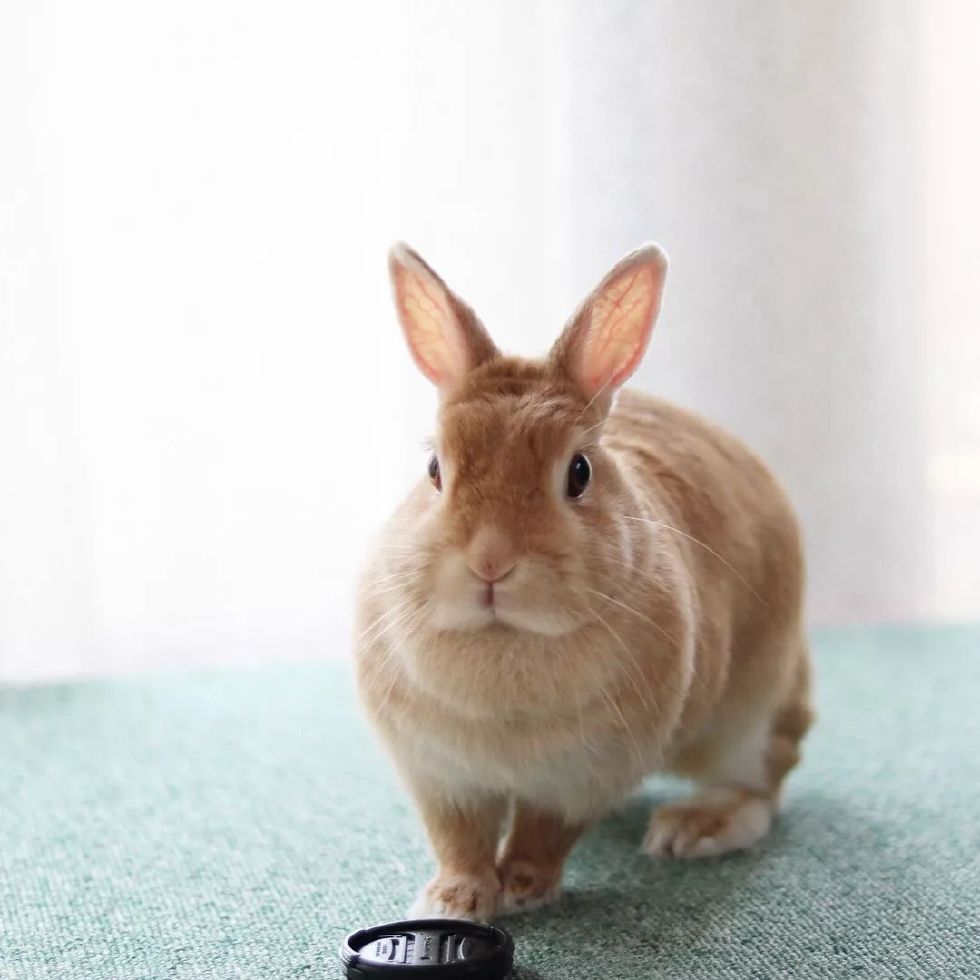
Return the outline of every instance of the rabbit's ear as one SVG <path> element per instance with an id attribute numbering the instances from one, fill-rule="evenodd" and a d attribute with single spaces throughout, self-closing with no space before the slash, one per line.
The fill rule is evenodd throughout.
<path id="1" fill-rule="evenodd" d="M 489 336 L 471 309 L 457 297 L 415 251 L 403 243 L 397 243 L 389 251 L 389 268 L 398 316 L 414 360 L 425 376 L 444 392 L 459 384 L 468 371 L 497 355 L 497 350 Z"/>
<path id="2" fill-rule="evenodd" d="M 610 403 L 614 392 L 636 369 L 647 347 L 661 304 L 668 262 L 666 254 L 657 244 L 649 243 L 622 259 L 606 276 L 575 313 L 551 352 L 552 361 L 578 384 L 585 396 L 599 404 L 604 398 Z"/>

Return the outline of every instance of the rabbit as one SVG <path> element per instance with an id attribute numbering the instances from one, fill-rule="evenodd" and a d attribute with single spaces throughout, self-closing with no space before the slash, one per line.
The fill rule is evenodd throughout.
<path id="1" fill-rule="evenodd" d="M 656 858 L 703 858 L 753 846 L 770 831 L 784 778 L 800 759 L 799 745 L 810 724 L 808 652 L 803 623 L 804 564 L 798 523 L 783 491 L 761 461 L 737 439 L 696 415 L 658 399 L 621 388 L 643 357 L 661 306 L 668 258 L 658 245 L 647 244 L 622 259 L 584 300 L 545 359 L 527 360 L 500 353 L 476 315 L 411 247 L 398 243 L 388 255 L 397 316 L 415 364 L 438 391 L 437 429 L 428 468 L 390 519 L 366 564 L 358 591 L 356 673 L 360 700 L 419 809 L 437 864 L 436 876 L 421 890 L 411 914 L 485 919 L 551 902 L 559 893 L 565 860 L 582 834 L 654 772 L 678 774 L 695 782 L 694 795 L 654 810 L 641 849 Z"/>

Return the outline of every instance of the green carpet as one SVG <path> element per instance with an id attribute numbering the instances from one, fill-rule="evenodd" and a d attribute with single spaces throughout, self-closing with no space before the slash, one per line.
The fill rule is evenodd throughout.
<path id="1" fill-rule="evenodd" d="M 431 868 L 416 818 L 352 704 L 349 672 L 344 664 L 317 664 L 0 691 L 0 979 L 131 980 L 138 978 L 337 978 L 336 947 L 346 930 L 399 916 Z M 650 801 L 662 797 L 667 787 L 656 783 L 591 833 L 572 858 L 566 893 L 558 906 L 507 921 L 516 939 L 519 978 L 954 978 L 980 975 L 980 629 L 949 629 L 850 631 L 821 634 L 815 645 L 820 720 L 807 744 L 805 764 L 791 779 L 785 812 L 772 837 L 754 853 L 699 863 L 654 863 L 637 852 Z"/>

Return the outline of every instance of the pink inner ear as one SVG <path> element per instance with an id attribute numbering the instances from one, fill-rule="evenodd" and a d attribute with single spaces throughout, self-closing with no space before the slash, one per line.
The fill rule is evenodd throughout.
<path id="1" fill-rule="evenodd" d="M 414 358 L 420 369 L 435 385 L 444 386 L 462 373 L 462 355 L 455 332 L 455 315 L 443 290 L 422 270 L 413 269 L 403 265 L 395 271 L 396 298 L 402 326 Z"/>
<path id="2" fill-rule="evenodd" d="M 616 278 L 599 292 L 592 304 L 588 337 L 583 355 L 583 373 L 592 390 L 617 387 L 634 372 L 645 351 L 652 329 L 660 294 L 655 276 L 650 266 L 638 266 Z"/>

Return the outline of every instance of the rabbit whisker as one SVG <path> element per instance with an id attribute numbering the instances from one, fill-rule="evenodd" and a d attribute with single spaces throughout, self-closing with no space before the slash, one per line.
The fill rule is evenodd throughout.
<path id="1" fill-rule="evenodd" d="M 645 678 L 641 667 L 635 656 L 620 636 L 604 618 L 593 608 L 591 612 L 618 643 L 629 658 L 636 674 L 627 669 L 627 674 L 645 709 L 651 712 L 660 718 L 661 713 L 657 704 L 651 700 L 652 692 Z M 609 598 L 600 593 L 594 593 L 604 598 Z"/>
<path id="2" fill-rule="evenodd" d="M 647 622 L 671 643 L 675 652 L 680 653 L 681 649 L 681 642 L 679 638 L 654 620 L 623 602 L 595 590 L 585 589 L 606 600 L 643 619 Z M 710 691 L 707 684 L 697 667 L 696 654 L 692 659 L 692 677 L 705 692 Z M 636 589 L 625 593 L 628 598 L 638 594 Z M 629 564 L 623 562 L 624 566 Z"/>
<path id="3" fill-rule="evenodd" d="M 704 549 L 725 565 L 754 596 L 764 605 L 768 605 L 761 595 L 757 592 L 730 562 L 704 542 L 690 534 L 665 522 L 631 515 L 619 514 L 621 518 L 648 524 L 666 529 L 679 535 Z"/>
<path id="4" fill-rule="evenodd" d="M 420 632 L 421 626 L 427 607 L 427 602 L 419 610 L 417 615 L 404 635 L 402 639 L 406 642 Z M 392 672 L 392 677 L 379 704 L 377 709 L 379 713 L 383 711 L 398 685 L 400 679 L 397 672 Z M 392 646 L 386 653 L 382 663 L 386 666 L 397 653 L 397 647 Z"/>
<path id="5" fill-rule="evenodd" d="M 380 658 L 374 666 L 370 677 L 365 685 L 364 692 L 369 694 L 380 677 L 384 674 L 399 648 L 395 645 L 387 644 Z M 402 640 L 408 640 L 419 631 L 427 605 L 423 605 L 419 610 L 410 612 L 391 624 L 390 628 L 411 624 L 403 636 Z M 399 678 L 396 670 L 391 680 L 390 686 L 396 684 Z M 390 687 L 384 698 L 386 702 L 391 693 Z"/>
<path id="6" fill-rule="evenodd" d="M 361 652 L 379 639 L 395 626 L 411 617 L 415 610 L 411 608 L 413 604 L 413 599 L 407 599 L 392 609 L 384 612 L 366 629 L 355 639 L 357 653 Z M 385 623 L 386 618 L 391 621 Z"/>

